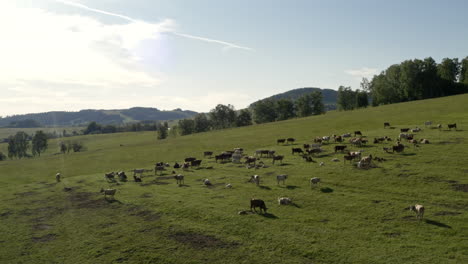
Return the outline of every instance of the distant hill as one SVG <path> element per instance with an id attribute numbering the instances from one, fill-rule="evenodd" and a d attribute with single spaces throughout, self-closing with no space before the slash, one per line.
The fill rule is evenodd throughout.
<path id="1" fill-rule="evenodd" d="M 83 110 L 76 112 L 58 111 L 39 113 L 19 115 L 8 116 L 0 119 L 0 127 L 20 127 L 20 124 L 28 122 L 34 121 L 43 126 L 70 126 L 86 124 L 90 122 L 95 121 L 101 124 L 120 124 L 124 123 L 151 120 L 163 121 L 189 118 L 197 114 L 197 112 L 187 110 L 177 109 L 170 111 L 162 111 L 156 108 L 135 107 L 129 109 L 107 110 Z"/>
<path id="2" fill-rule="evenodd" d="M 259 100 L 259 101 L 268 100 L 273 100 L 275 101 L 281 99 L 290 99 L 294 101 L 305 94 L 307 94 L 316 91 L 320 91 L 323 96 L 323 102 L 326 106 L 327 110 L 331 110 L 336 109 L 336 105 L 337 101 L 338 93 L 336 90 L 328 89 L 324 89 L 312 87 L 307 87 L 303 88 L 299 88 L 295 89 L 282 93 L 278 94 Z M 250 108 L 258 102 L 258 101 L 251 104 Z"/>

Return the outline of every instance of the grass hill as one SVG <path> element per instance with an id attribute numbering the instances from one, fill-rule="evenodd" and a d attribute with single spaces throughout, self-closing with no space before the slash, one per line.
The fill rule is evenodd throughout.
<path id="1" fill-rule="evenodd" d="M 343 112 L 331 111 L 324 115 L 197 134 L 157 141 L 154 132 L 79 136 L 73 139 L 83 142 L 88 150 L 82 153 L 58 154 L 57 141 L 51 141 L 49 150 L 39 158 L 0 161 L 0 242 L 0 263 L 311 263 L 468 263 L 468 187 L 466 157 L 468 146 L 468 94 Z M 363 170 L 342 161 L 343 154 L 333 152 L 334 143 L 322 147 L 326 151 L 313 159 L 317 162 L 308 163 L 291 153 L 291 147 L 302 147 L 302 143 L 310 143 L 314 137 L 360 130 L 368 138 L 386 135 L 394 139 L 399 135 L 399 128 L 418 126 L 424 130 L 415 137 L 429 139 L 431 144 L 414 147 L 407 143 L 404 153 L 384 153 L 381 148 L 394 142 L 363 146 L 364 154 L 386 158 L 385 162 L 376 162 L 377 168 Z M 179 162 L 189 155 L 203 159 L 201 169 L 176 170 L 185 176 L 185 184 L 179 187 L 171 176 L 172 167 L 161 176 L 146 172 L 142 183 L 106 183 L 103 173 L 120 170 L 127 171 L 137 168 L 152 169 L 155 162 Z M 242 165 L 229 163 L 221 164 L 202 156 L 203 151 L 211 150 L 217 153 L 242 146 L 248 155 L 259 149 L 273 149 L 285 157 L 283 165 L 272 165 L 270 159 L 262 158 L 268 168 L 248 169 Z M 249 210 L 250 197 L 263 198 L 268 208 L 268 214 L 237 215 L 239 210 Z M 423 204 L 426 209 L 423 222 L 416 221 L 414 214 L 404 208 L 417 203 Z M 107 201 L 99 193 L 101 187 L 118 189 L 114 201 Z M 276 138 L 295 137 L 297 145 L 276 145 Z M 427 128 L 422 124 L 428 120 L 445 125 L 442 130 Z M 277 197 L 290 197 L 295 203 L 291 206 L 279 206 Z M 260 187 L 247 182 L 252 174 L 261 175 Z M 277 185 L 275 177 L 279 174 L 289 174 L 285 185 Z M 322 183 L 312 189 L 309 184 L 310 177 L 321 177 Z M 457 123 L 458 130 L 447 131 L 446 123 Z M 206 188 L 200 180 L 209 178 L 214 185 Z M 62 182 L 54 183 L 57 171 L 63 174 Z M 383 129 L 383 122 L 390 122 L 395 129 Z M 6 144 L 0 144 L 0 151 L 6 153 Z M 233 185 L 233 189 L 224 189 L 226 182 Z M 358 150 L 347 143 L 349 150 Z M 336 157 L 340 162 L 330 161 Z"/>
<path id="2" fill-rule="evenodd" d="M 188 110 L 177 109 L 170 111 L 162 111 L 156 108 L 134 107 L 129 109 L 111 110 L 83 110 L 76 112 L 57 111 L 41 113 L 18 115 L 16 115 L 0 118 L 0 127 L 13 126 L 18 127 L 18 124 L 24 123 L 24 121 L 34 121 L 39 123 L 44 126 L 74 126 L 86 124 L 90 122 L 95 121 L 101 124 L 119 124 L 129 122 L 149 120 L 155 120 L 160 121 L 173 120 L 187 118 L 194 116 L 196 112 Z"/>
<path id="3" fill-rule="evenodd" d="M 259 100 L 260 101 L 267 100 L 271 100 L 276 101 L 282 99 L 290 99 L 294 101 L 300 97 L 306 94 L 316 91 L 321 91 L 323 98 L 323 102 L 326 106 L 327 110 L 332 110 L 336 109 L 337 100 L 338 96 L 338 91 L 330 89 L 325 89 L 310 87 L 300 88 L 295 89 L 282 93 L 278 94 Z M 250 107 L 256 104 L 258 101 L 251 104 Z"/>

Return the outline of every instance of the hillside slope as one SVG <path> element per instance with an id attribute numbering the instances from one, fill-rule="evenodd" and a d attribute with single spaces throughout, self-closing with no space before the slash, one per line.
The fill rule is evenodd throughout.
<path id="1" fill-rule="evenodd" d="M 468 207 L 466 152 L 468 148 L 468 94 L 343 112 L 331 111 L 324 115 L 190 135 L 158 141 L 153 132 L 79 136 L 71 139 L 83 142 L 88 150 L 82 153 L 58 154 L 57 141 L 50 141 L 50 149 L 39 158 L 0 161 L 0 229 L 2 245 L 0 249 L 0 262 L 11 263 L 240 263 L 417 263 L 467 263 Z M 381 157 L 387 161 L 375 163 L 376 168 L 363 170 L 343 161 L 343 154 L 334 152 L 335 143 L 325 144 L 323 153 L 313 157 L 315 162 L 305 162 L 300 156 L 291 154 L 291 148 L 312 142 L 314 137 L 351 132 L 359 130 L 371 140 L 368 145 L 357 148 L 345 142 L 349 150 L 363 149 L 363 154 Z M 178 187 L 172 177 L 172 167 L 161 173 L 145 172 L 142 183 L 131 182 L 106 183 L 104 176 L 106 172 L 122 170 L 132 179 L 131 170 L 137 168 L 153 169 L 155 162 L 181 162 L 186 156 L 203 159 L 201 168 L 175 169 L 186 177 L 184 184 Z M 203 158 L 203 152 L 209 150 L 218 153 L 241 146 L 249 156 L 259 149 L 270 149 L 285 157 L 283 163 L 273 165 L 270 159 L 260 158 L 266 166 L 256 169 L 247 169 L 244 164 L 220 163 L 211 158 Z M 401 128 L 418 126 L 424 130 L 415 137 L 429 139 L 431 144 L 414 147 L 407 142 L 404 153 L 385 153 L 381 147 L 390 147 L 394 142 L 372 144 L 372 138 L 379 136 L 397 137 Z M 253 197 L 264 199 L 269 213 L 238 215 L 239 210 L 250 210 L 249 201 Z M 416 221 L 414 213 L 404 209 L 418 202 L 427 208 L 422 222 Z M 101 187 L 118 189 L 114 200 L 106 201 L 99 193 Z M 295 137 L 296 145 L 276 145 L 276 138 Z M 277 197 L 291 197 L 294 204 L 290 206 L 278 206 Z M 442 130 L 423 127 L 428 120 L 445 126 Z M 254 173 L 261 176 L 260 186 L 247 182 Z M 285 185 L 276 183 L 277 174 L 289 174 Z M 321 177 L 321 185 L 310 187 L 310 177 Z M 458 130 L 447 130 L 447 123 L 457 123 Z M 63 181 L 55 183 L 56 172 L 62 173 Z M 214 185 L 205 187 L 201 180 L 208 178 Z M 383 122 L 390 122 L 394 129 L 384 129 Z M 7 144 L 1 144 L 0 151 L 5 152 Z M 223 188 L 228 183 L 234 185 L 232 189 Z"/>

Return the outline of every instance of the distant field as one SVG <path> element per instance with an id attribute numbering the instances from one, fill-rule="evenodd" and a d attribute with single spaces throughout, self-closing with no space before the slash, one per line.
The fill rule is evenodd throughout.
<path id="1" fill-rule="evenodd" d="M 0 161 L 0 263 L 388 263 L 468 263 L 468 100 L 468 94 L 429 100 L 410 102 L 346 112 L 333 111 L 324 115 L 179 137 L 158 141 L 155 132 L 123 133 L 75 137 L 85 144 L 87 152 L 58 155 L 57 141 L 51 141 L 49 150 L 39 158 Z M 379 167 L 365 170 L 343 163 L 343 154 L 333 152 L 334 143 L 322 146 L 325 152 L 314 158 L 315 162 L 308 163 L 291 153 L 291 147 L 302 147 L 302 143 L 311 143 L 314 137 L 351 132 L 359 129 L 371 142 L 362 148 L 365 154 L 386 158 L 385 162 L 374 162 Z M 177 187 L 170 168 L 162 175 L 145 174 L 142 183 L 129 182 L 114 184 L 104 181 L 104 172 L 124 170 L 131 180 L 130 170 L 137 168 L 153 169 L 155 162 L 179 162 L 189 155 L 203 159 L 201 168 L 177 172 L 185 175 L 185 185 Z M 272 165 L 270 159 L 262 158 L 268 168 L 248 169 L 243 165 L 229 163 L 221 164 L 202 156 L 203 151 L 211 150 L 217 153 L 241 146 L 250 156 L 258 149 L 272 149 L 285 157 L 283 165 Z M 414 147 L 406 142 L 405 152 L 398 154 L 385 153 L 381 149 L 395 143 L 373 144 L 372 139 L 378 136 L 398 137 L 400 128 L 420 126 L 424 130 L 416 134 L 416 139 L 427 138 L 431 144 Z M 263 199 L 268 207 L 268 214 L 237 215 L 239 210 L 249 210 L 249 200 L 253 197 Z M 404 208 L 418 203 L 426 207 L 424 221 L 417 222 L 414 214 Z M 117 189 L 114 202 L 106 201 L 99 192 L 101 187 Z M 296 137 L 296 145 L 276 145 L 276 138 Z M 291 197 L 294 202 L 293 206 L 279 206 L 276 199 L 281 196 Z M 261 175 L 260 187 L 246 181 L 254 174 Z M 277 174 L 289 174 L 285 185 L 276 185 Z M 424 127 L 424 121 L 443 124 L 443 130 Z M 310 177 L 321 177 L 322 183 L 312 189 L 309 184 Z M 54 174 L 60 171 L 65 179 L 56 185 Z M 458 130 L 447 131 L 447 123 L 457 123 Z M 202 186 L 203 178 L 211 179 L 212 187 Z M 390 122 L 394 129 L 384 129 L 383 122 Z M 224 189 L 226 182 L 233 185 L 233 189 Z M 5 151 L 6 144 L 0 144 L 0 151 Z M 346 144 L 351 151 L 359 149 Z M 336 157 L 340 162 L 330 161 Z"/>
<path id="2" fill-rule="evenodd" d="M 66 130 L 68 134 L 72 134 L 73 131 L 80 131 L 85 128 L 81 127 L 44 127 L 40 128 L 0 128 L 0 139 L 7 138 L 11 135 L 15 134 L 19 131 L 23 131 L 30 135 L 33 135 L 36 131 L 41 130 L 47 133 L 51 132 L 52 134 L 54 131 L 59 134 L 62 134 L 63 130 Z"/>

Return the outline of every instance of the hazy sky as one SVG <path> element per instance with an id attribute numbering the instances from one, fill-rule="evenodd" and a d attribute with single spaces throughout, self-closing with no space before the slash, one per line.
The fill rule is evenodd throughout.
<path id="1" fill-rule="evenodd" d="M 144 106 L 168 110 L 180 108 L 207 112 L 218 103 L 233 104 L 237 109 L 244 108 L 253 101 L 295 88 L 314 87 L 337 89 L 340 84 L 358 89 L 361 77 L 370 77 L 391 65 L 407 59 L 432 57 L 438 62 L 445 57 L 464 57 L 468 55 L 468 0 L 434 1 L 427 0 L 373 1 L 255 0 L 84 0 L 77 1 L 38 0 L 0 0 L 0 116 L 16 114 L 59 110 L 110 109 Z"/>

